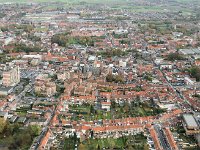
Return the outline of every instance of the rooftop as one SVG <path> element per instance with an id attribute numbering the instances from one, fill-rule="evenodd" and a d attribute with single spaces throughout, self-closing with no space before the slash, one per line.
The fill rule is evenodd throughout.
<path id="1" fill-rule="evenodd" d="M 198 128 L 197 122 L 196 121 L 192 114 L 184 114 L 183 117 L 187 126 L 187 127 L 191 127 Z"/>

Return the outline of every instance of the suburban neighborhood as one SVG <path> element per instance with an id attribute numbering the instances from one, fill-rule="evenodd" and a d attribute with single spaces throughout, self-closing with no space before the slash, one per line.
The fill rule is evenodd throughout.
<path id="1" fill-rule="evenodd" d="M 78 2 L 49 1 L 40 2 L 36 0 L 25 2 L 8 2 L 0 0 L 0 137 L 0 149 L 6 149 L 16 150 L 20 149 L 41 150 L 55 150 L 59 149 L 72 150 L 116 149 L 145 150 L 198 150 L 200 146 L 200 13 L 200 4 L 198 0 L 186 0 L 182 2 L 178 0 L 167 1 L 157 0 L 144 0 L 140 1 L 134 0 L 121 1 L 119 0 L 107 2 L 85 0 Z"/>

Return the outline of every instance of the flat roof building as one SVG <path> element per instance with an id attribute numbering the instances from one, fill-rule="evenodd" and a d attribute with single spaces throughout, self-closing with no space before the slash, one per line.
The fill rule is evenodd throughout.
<path id="1" fill-rule="evenodd" d="M 186 124 L 188 130 L 189 129 L 198 129 L 199 127 L 195 119 L 192 114 L 185 114 L 184 113 L 183 118 Z"/>
<path id="2" fill-rule="evenodd" d="M 198 49 L 180 49 L 179 52 L 184 55 L 199 55 L 200 54 L 200 50 Z"/>

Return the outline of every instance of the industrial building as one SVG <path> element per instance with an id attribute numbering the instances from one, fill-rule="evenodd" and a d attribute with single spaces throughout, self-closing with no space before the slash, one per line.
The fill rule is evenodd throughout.
<path id="1" fill-rule="evenodd" d="M 183 115 L 184 123 L 184 127 L 186 131 L 187 136 L 188 135 L 192 135 L 200 133 L 200 126 L 193 114 L 185 114 Z"/>

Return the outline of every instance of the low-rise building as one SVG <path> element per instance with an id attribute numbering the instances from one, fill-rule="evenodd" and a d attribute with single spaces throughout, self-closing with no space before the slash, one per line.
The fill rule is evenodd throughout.
<path id="1" fill-rule="evenodd" d="M 39 75 L 36 79 L 35 86 L 35 93 L 39 95 L 51 96 L 55 94 L 56 92 L 56 85 L 52 80 L 51 82 L 51 78 L 49 78 L 47 74 L 41 74 L 43 75 Z"/>

